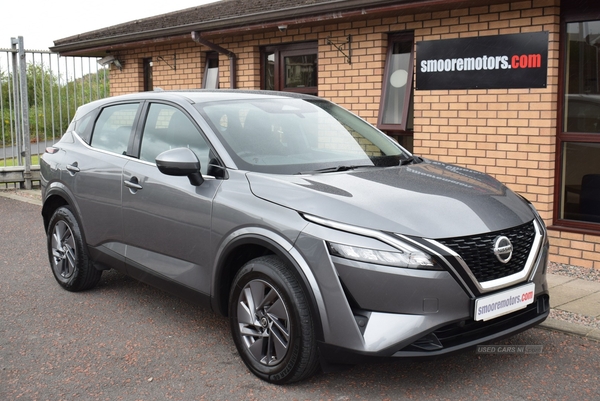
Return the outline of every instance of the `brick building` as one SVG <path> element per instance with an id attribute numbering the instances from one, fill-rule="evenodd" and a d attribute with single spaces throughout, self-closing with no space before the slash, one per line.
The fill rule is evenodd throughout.
<path id="1" fill-rule="evenodd" d="M 111 56 L 104 61 L 111 63 L 111 96 L 161 87 L 165 89 L 216 88 L 265 89 L 295 91 L 322 96 L 348 108 L 391 135 L 417 155 L 453 163 L 490 174 L 533 202 L 548 225 L 551 239 L 551 261 L 600 269 L 600 3 L 590 0 L 459 0 L 313 0 L 285 1 L 226 0 L 106 28 L 55 41 L 53 50 L 65 55 Z M 532 74 L 517 76 L 528 68 Z"/>

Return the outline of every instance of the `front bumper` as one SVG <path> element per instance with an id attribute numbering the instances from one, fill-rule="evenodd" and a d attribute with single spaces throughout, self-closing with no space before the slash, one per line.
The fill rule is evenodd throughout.
<path id="1" fill-rule="evenodd" d="M 456 277 L 457 272 L 409 269 L 375 265 L 329 256 L 324 239 L 336 242 L 373 247 L 385 250 L 386 245 L 365 237 L 310 224 L 295 244 L 297 248 L 303 255 L 310 255 L 310 264 L 320 287 L 318 291 L 323 303 L 321 317 L 323 336 L 320 342 L 320 353 L 326 361 L 337 363 L 352 363 L 364 357 L 422 357 L 443 355 L 516 334 L 540 323 L 546 319 L 549 313 L 549 299 L 545 268 L 547 261 L 548 245 L 545 238 L 538 250 L 529 275 L 514 287 L 529 281 L 535 283 L 535 301 L 526 307 L 488 321 L 473 321 L 475 300 L 482 295 L 474 292 Z"/>
<path id="2" fill-rule="evenodd" d="M 489 343 L 503 339 L 517 334 L 541 323 L 549 316 L 549 295 L 544 294 L 536 298 L 535 302 L 524 309 L 487 322 L 463 321 L 449 324 L 432 331 L 404 347 L 394 352 L 394 348 L 375 353 L 348 349 L 320 341 L 319 348 L 322 357 L 326 362 L 334 364 L 352 364 L 379 358 L 401 358 L 406 359 L 439 357 L 472 348 L 479 344 Z"/>

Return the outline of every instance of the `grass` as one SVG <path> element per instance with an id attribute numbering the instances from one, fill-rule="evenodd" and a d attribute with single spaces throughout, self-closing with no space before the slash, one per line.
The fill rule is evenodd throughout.
<path id="1" fill-rule="evenodd" d="M 16 166 L 20 165 L 17 158 L 7 158 L 5 159 L 0 159 L 0 167 L 9 167 Z M 31 160 L 31 165 L 39 165 L 39 155 L 32 155 Z"/>

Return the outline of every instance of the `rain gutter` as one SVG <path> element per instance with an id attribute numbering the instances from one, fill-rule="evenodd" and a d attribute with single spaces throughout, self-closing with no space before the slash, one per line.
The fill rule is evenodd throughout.
<path id="1" fill-rule="evenodd" d="M 207 36 L 217 32 L 235 33 L 258 29 L 276 28 L 280 24 L 292 25 L 343 19 L 358 16 L 365 16 L 376 13 L 387 13 L 412 8 L 418 5 L 430 7 L 470 2 L 463 0 L 412 0 L 396 1 L 384 0 L 377 2 L 369 2 L 367 6 L 363 0 L 334 0 L 329 2 L 307 7 L 292 7 L 281 10 L 261 12 L 242 16 L 221 18 L 198 23 L 193 23 L 165 28 L 152 29 L 134 33 L 128 33 L 105 37 L 92 38 L 53 46 L 49 50 L 66 55 L 76 55 L 78 51 L 94 49 L 100 51 L 105 48 L 124 45 L 130 42 L 145 41 L 167 36 L 178 36 L 195 31 L 202 32 L 202 36 Z M 294 15 L 302 14 L 307 16 L 290 18 Z M 350 11 L 339 11 L 342 7 L 346 9 L 354 9 Z M 489 3 L 484 0 L 476 3 Z M 388 5 L 377 7 L 384 4 Z"/>

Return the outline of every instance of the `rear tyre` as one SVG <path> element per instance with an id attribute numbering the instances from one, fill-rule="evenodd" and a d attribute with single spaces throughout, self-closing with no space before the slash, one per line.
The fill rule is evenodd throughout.
<path id="1" fill-rule="evenodd" d="M 97 285 L 101 277 L 102 271 L 95 269 L 89 259 L 84 241 L 77 221 L 69 207 L 64 206 L 57 209 L 50 220 L 47 235 L 47 242 L 50 264 L 55 278 L 60 285 L 65 289 L 73 292 L 86 290 L 92 288 Z"/>
<path id="2" fill-rule="evenodd" d="M 296 277 L 280 259 L 275 256 L 263 256 L 255 259 L 245 264 L 235 277 L 230 294 L 229 312 L 232 335 L 239 353 L 247 367 L 258 377 L 271 383 L 280 384 L 303 380 L 314 374 L 319 366 L 313 320 L 306 296 Z"/>

